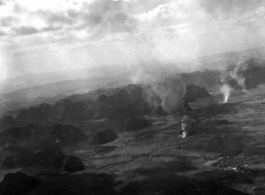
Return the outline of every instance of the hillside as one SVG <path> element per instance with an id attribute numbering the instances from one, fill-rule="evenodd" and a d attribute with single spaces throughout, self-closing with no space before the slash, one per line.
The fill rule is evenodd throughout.
<path id="1" fill-rule="evenodd" d="M 179 192 L 186 194 L 199 194 L 208 195 L 217 193 L 234 195 L 253 194 L 264 194 L 264 162 L 263 153 L 264 143 L 261 139 L 265 136 L 263 130 L 264 122 L 263 118 L 264 104 L 264 87 L 251 89 L 249 93 L 235 91 L 227 104 L 219 104 L 222 100 L 220 95 L 200 100 L 190 105 L 194 108 L 193 114 L 197 116 L 197 121 L 193 126 L 193 133 L 186 139 L 179 138 L 180 128 L 179 119 L 175 114 L 164 117 L 153 116 L 148 118 L 153 125 L 136 131 L 119 132 L 116 140 L 106 144 L 94 146 L 88 142 L 63 149 L 66 154 L 76 155 L 83 160 L 87 170 L 65 174 L 59 170 L 39 168 L 24 168 L 19 170 L 41 181 L 41 185 L 29 194 L 58 194 L 65 193 L 84 194 L 88 191 L 95 194 L 105 193 L 112 194 L 172 194 Z"/>

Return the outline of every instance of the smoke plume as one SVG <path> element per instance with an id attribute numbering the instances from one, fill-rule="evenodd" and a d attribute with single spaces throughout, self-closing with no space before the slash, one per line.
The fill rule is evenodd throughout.
<path id="1" fill-rule="evenodd" d="M 146 62 L 148 61 L 141 61 L 140 65 L 132 71 L 132 79 L 133 83 L 141 83 L 145 84 L 145 96 L 148 102 L 150 103 L 151 107 L 155 107 L 160 106 L 168 113 L 174 113 L 181 112 L 183 108 L 183 101 L 182 99 L 185 93 L 185 85 L 181 79 L 175 66 L 167 65 L 163 64 L 157 60 Z"/>
<path id="2" fill-rule="evenodd" d="M 228 100 L 230 96 L 232 91 L 235 89 L 240 89 L 244 91 L 244 92 L 248 92 L 246 88 L 246 79 L 244 76 L 244 72 L 247 70 L 248 66 L 247 62 L 247 58 L 245 58 L 241 57 L 235 65 L 227 67 L 226 72 L 225 70 L 221 78 L 221 83 L 223 84 L 221 88 L 221 92 L 223 93 L 224 98 L 224 102 L 225 104 Z"/>
<path id="3" fill-rule="evenodd" d="M 220 89 L 223 94 L 224 99 L 223 102 L 223 103 L 227 103 L 229 98 L 231 94 L 232 89 L 229 85 L 225 84 L 223 85 L 222 85 L 221 89 Z"/>
<path id="4" fill-rule="evenodd" d="M 185 89 L 183 84 L 179 79 L 175 79 L 171 78 L 166 81 L 162 83 L 154 84 L 151 85 L 156 94 L 161 100 L 161 105 L 164 110 L 168 113 L 174 113 L 182 111 L 183 107 L 183 101 L 182 99 L 184 95 L 185 91 Z"/>

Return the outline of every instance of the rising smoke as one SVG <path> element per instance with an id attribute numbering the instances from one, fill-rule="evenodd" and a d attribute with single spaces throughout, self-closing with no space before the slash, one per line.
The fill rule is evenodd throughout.
<path id="1" fill-rule="evenodd" d="M 248 58 L 240 57 L 240 58 L 236 64 L 236 65 L 231 66 L 227 67 L 226 71 L 224 71 L 221 77 L 221 81 L 222 85 L 220 90 L 223 94 L 224 99 L 223 103 L 227 103 L 232 91 L 235 89 L 240 89 L 244 91 L 244 92 L 248 92 L 246 88 L 246 79 L 244 76 L 244 72 L 247 70 L 248 66 L 247 62 L 246 62 Z"/>
<path id="2" fill-rule="evenodd" d="M 161 62 L 153 60 L 151 64 L 151 62 L 142 61 L 140 66 L 137 66 L 132 72 L 132 79 L 133 83 L 142 83 L 146 86 L 144 87 L 145 91 L 145 95 L 146 99 L 150 104 L 151 107 L 157 107 L 161 106 L 166 113 L 174 113 L 181 112 L 183 108 L 183 99 L 185 92 L 185 85 L 181 79 L 179 74 L 179 70 L 174 66 L 163 64 Z"/>
<path id="3" fill-rule="evenodd" d="M 183 108 L 183 102 L 182 98 L 183 98 L 185 92 L 185 88 L 183 84 L 180 79 L 168 78 L 165 82 L 151 85 L 153 89 L 158 96 L 161 100 L 161 105 L 162 107 L 166 112 L 171 114 L 172 113 L 181 112 Z"/>
<path id="4" fill-rule="evenodd" d="M 151 81 L 154 82 L 167 82 L 168 78 L 177 78 L 171 75 L 169 76 L 164 72 L 171 72 L 171 67 L 167 64 L 175 64 L 175 73 L 188 72 L 190 71 L 203 70 L 210 67 L 207 63 L 200 63 L 197 56 L 209 55 L 224 52 L 229 52 L 235 50 L 240 50 L 261 44 L 258 40 L 264 40 L 263 31 L 257 27 L 255 32 L 257 39 L 252 39 L 253 32 L 243 26 L 236 26 L 246 19 L 239 16 L 234 16 L 229 19 L 221 16 L 226 14 L 226 10 L 221 10 L 219 17 L 213 17 L 215 13 L 215 5 L 211 9 L 207 9 L 208 3 L 211 4 L 211 1 L 204 2 L 200 0 L 196 1 L 191 1 L 168 1 L 168 3 L 161 5 L 150 11 L 135 16 L 138 21 L 136 30 L 130 34 L 130 40 L 126 46 L 133 48 L 131 51 L 137 60 L 136 65 L 137 71 L 134 72 L 132 79 L 134 83 Z M 230 80 L 235 80 L 242 89 L 246 92 L 245 79 L 240 73 L 244 70 L 243 58 L 237 62 L 236 67 L 232 70 L 224 73 L 221 79 L 222 85 L 221 90 L 224 95 L 224 102 L 227 102 L 233 89 Z M 157 95 L 166 102 L 176 98 L 175 105 L 180 103 L 183 96 L 184 90 L 178 89 L 185 87 L 174 88 L 168 91 L 169 86 L 175 86 L 176 84 L 167 83 L 166 88 L 155 86 L 153 88 Z M 222 63 L 224 67 L 231 64 L 228 59 L 226 63 Z M 217 64 L 214 60 L 210 64 L 211 68 Z M 172 91 L 179 93 L 172 99 Z M 181 61 L 190 61 L 184 65 L 177 62 Z M 258 17 L 253 9 L 253 17 Z M 168 98 L 163 97 L 163 93 L 168 94 Z M 166 110 L 168 103 L 162 104 Z M 219 8 L 223 6 L 220 2 Z M 183 85 L 178 82 L 178 86 Z M 245 33 L 241 33 L 243 29 Z M 177 107 L 177 105 L 172 106 Z"/>
<path id="5" fill-rule="evenodd" d="M 232 88 L 227 84 L 223 84 L 220 89 L 220 90 L 222 93 L 224 98 L 223 103 L 227 103 L 229 98 L 231 94 Z"/>

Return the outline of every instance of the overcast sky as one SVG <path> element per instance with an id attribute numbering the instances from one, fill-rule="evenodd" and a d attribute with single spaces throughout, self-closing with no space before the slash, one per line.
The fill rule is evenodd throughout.
<path id="1" fill-rule="evenodd" d="M 265 1 L 261 0 L 0 0 L 0 78 L 33 72 L 53 71 L 74 68 L 81 68 L 105 64 L 124 64 L 128 66 L 150 60 L 155 60 L 165 64 L 215 53 L 245 49 L 255 47 L 264 46 L 265 38 Z"/>

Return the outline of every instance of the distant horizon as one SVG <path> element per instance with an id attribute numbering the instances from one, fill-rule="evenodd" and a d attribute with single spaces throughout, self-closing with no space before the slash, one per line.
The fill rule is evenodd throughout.
<path id="1" fill-rule="evenodd" d="M 24 73 L 17 75 L 13 76 L 11 75 L 7 75 L 6 79 L 10 79 L 28 75 L 48 74 L 53 73 L 67 72 L 69 71 L 76 70 L 76 71 L 89 69 L 100 68 L 108 67 L 109 68 L 112 66 L 117 66 L 121 67 L 125 65 L 123 64 L 100 64 L 91 66 L 83 67 L 71 67 L 67 69 L 58 70 L 54 70 L 54 71 L 49 70 L 42 72 L 30 72 Z M 182 63 L 195 62 L 200 59 L 210 58 L 214 56 L 225 55 L 225 54 L 236 53 L 245 52 L 250 50 L 265 49 L 265 46 L 261 46 L 263 47 L 258 47 L 241 50 L 231 51 L 216 53 L 211 54 L 213 55 L 208 55 L 198 56 L 197 58 L 174 62 L 169 63 L 165 63 L 165 65 L 167 64 Z M 135 64 L 129 64 L 131 65 L 125 64 L 128 68 L 129 65 L 131 67 L 137 65 Z M 200 70 L 204 70 L 202 69 L 197 69 Z M 265 55 L 264 53 L 264 57 L 265 59 Z M 191 71 L 195 71 L 197 70 L 193 70 Z M 184 71 L 182 72 L 186 72 L 188 71 Z M 206 69 L 208 69 L 207 67 Z"/>

